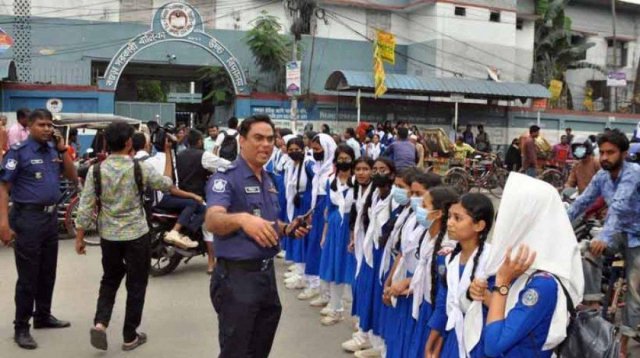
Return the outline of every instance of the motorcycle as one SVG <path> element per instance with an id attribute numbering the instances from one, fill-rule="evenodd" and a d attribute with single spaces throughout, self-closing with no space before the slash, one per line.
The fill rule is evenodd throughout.
<path id="1" fill-rule="evenodd" d="M 186 265 L 195 256 L 207 256 L 207 249 L 202 230 L 198 230 L 194 233 L 189 234 L 190 239 L 198 243 L 197 247 L 190 249 L 181 248 L 164 241 L 165 236 L 174 226 L 178 218 L 178 213 L 167 211 L 153 207 L 150 222 L 151 253 L 150 274 L 155 277 L 164 276 L 174 271 L 183 260 Z"/>

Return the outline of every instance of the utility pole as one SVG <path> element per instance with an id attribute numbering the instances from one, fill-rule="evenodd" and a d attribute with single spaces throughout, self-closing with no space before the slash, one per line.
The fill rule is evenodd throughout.
<path id="1" fill-rule="evenodd" d="M 613 50 L 613 63 L 614 71 L 618 69 L 617 60 L 617 44 L 616 21 L 616 0 L 611 0 L 612 16 L 612 28 L 613 36 L 612 40 Z M 613 86 L 614 94 L 614 105 L 613 112 L 616 112 L 618 108 L 618 92 L 617 87 Z"/>
<path id="2" fill-rule="evenodd" d="M 298 110 L 298 99 L 296 94 L 292 92 L 290 108 L 291 127 L 293 133 L 296 134 L 297 132 Z M 292 46 L 292 61 L 295 62 L 297 61 L 297 37 L 298 36 L 294 35 Z M 301 69 L 298 69 L 300 72 L 301 74 Z"/>

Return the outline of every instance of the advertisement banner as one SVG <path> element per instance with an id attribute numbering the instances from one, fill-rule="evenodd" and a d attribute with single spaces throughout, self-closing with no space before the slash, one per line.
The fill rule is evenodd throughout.
<path id="1" fill-rule="evenodd" d="M 286 89 L 287 95 L 292 96 L 297 96 L 301 95 L 301 61 L 291 61 L 286 64 Z"/>
<path id="2" fill-rule="evenodd" d="M 626 73 L 625 72 L 617 71 L 612 71 L 608 73 L 607 80 L 607 86 L 610 87 L 626 87 L 627 85 Z"/>
<path id="3" fill-rule="evenodd" d="M 378 30 L 377 33 L 377 37 L 376 46 L 378 50 L 381 60 L 387 62 L 391 64 L 395 64 L 395 54 L 396 40 L 393 34 Z"/>

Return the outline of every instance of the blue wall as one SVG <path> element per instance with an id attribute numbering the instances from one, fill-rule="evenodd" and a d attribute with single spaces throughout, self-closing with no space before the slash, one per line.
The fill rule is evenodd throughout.
<path id="1" fill-rule="evenodd" d="M 70 90 L 26 89 L 12 89 L 4 88 L 2 91 L 2 112 L 12 112 L 22 107 L 31 108 L 46 108 L 47 101 L 52 98 L 57 98 L 62 100 L 63 105 L 62 112 L 67 113 L 101 113 L 114 114 L 114 93 L 94 90 L 82 90 L 84 91 Z"/>

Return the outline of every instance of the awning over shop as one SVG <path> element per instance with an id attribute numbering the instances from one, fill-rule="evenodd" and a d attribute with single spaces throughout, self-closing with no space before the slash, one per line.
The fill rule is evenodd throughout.
<path id="1" fill-rule="evenodd" d="M 0 60 L 0 80 L 16 81 L 17 80 L 17 76 L 16 67 L 14 61 L 10 60 Z"/>
<path id="2" fill-rule="evenodd" d="M 454 95 L 463 95 L 467 98 L 480 99 L 498 99 L 505 100 L 545 98 L 550 98 L 550 93 L 546 88 L 538 84 L 507 82 L 497 82 L 489 80 L 476 80 L 457 78 L 422 78 L 401 74 L 387 74 L 385 81 L 388 94 L 398 94 L 447 97 Z M 374 92 L 374 77 L 372 72 L 342 70 L 333 72 L 325 82 L 325 89 L 335 91 L 354 91 L 361 90 L 365 92 Z"/>

